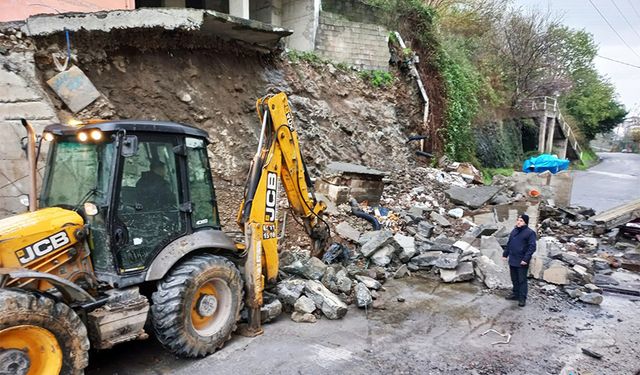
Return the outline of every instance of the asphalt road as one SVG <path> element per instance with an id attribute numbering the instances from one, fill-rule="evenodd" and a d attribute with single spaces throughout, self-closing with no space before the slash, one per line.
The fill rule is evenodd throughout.
<path id="1" fill-rule="evenodd" d="M 314 324 L 292 322 L 287 314 L 282 314 L 277 321 L 266 325 L 263 336 L 248 338 L 235 335 L 223 349 L 205 358 L 197 360 L 178 359 L 165 351 L 153 340 L 126 343 L 105 351 L 92 353 L 86 375 L 156 375 L 161 374 L 194 375 L 227 374 L 232 375 L 287 374 L 443 374 L 447 375 L 470 374 L 478 375 L 501 374 L 558 374 L 567 363 L 580 372 L 603 375 L 634 374 L 640 370 L 640 322 L 637 318 L 640 301 L 614 295 L 606 295 L 602 306 L 586 305 L 558 297 L 541 294 L 533 286 L 526 308 L 520 308 L 512 301 L 506 301 L 500 293 L 488 293 L 475 283 L 445 284 L 418 276 L 388 281 L 381 295 L 385 308 L 366 311 L 352 307 L 343 319 L 334 321 L 323 319 Z M 512 334 L 509 344 L 492 344 L 505 339 L 494 333 L 482 334 L 490 329 Z M 599 360 L 583 355 L 581 348 L 588 348 L 603 355 L 603 359 Z M 406 302 L 398 302 L 398 296 L 404 297 Z"/>
<path id="2" fill-rule="evenodd" d="M 572 204 L 580 205 L 593 208 L 597 212 L 609 209 L 629 201 L 640 198 L 640 155 L 628 153 L 598 153 L 601 162 L 587 171 L 575 171 L 572 193 Z"/>

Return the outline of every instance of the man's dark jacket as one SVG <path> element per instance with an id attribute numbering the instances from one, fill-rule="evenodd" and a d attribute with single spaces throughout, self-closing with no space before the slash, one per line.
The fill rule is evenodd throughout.
<path id="1" fill-rule="evenodd" d="M 514 228 L 510 235 L 506 248 L 503 253 L 503 257 L 508 257 L 508 262 L 510 266 L 516 267 L 520 266 L 521 260 L 529 264 L 532 256 L 536 249 L 536 235 L 534 231 L 527 226 L 519 227 Z"/>

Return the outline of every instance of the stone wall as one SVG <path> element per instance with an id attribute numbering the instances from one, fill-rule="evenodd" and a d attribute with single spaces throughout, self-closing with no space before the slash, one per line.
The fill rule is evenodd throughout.
<path id="1" fill-rule="evenodd" d="M 390 55 L 388 45 L 388 31 L 382 26 L 351 21 L 340 15 L 323 11 L 320 13 L 319 26 L 316 41 L 316 52 L 324 58 L 368 70 L 388 70 Z"/>
<path id="2" fill-rule="evenodd" d="M 371 6 L 360 0 L 322 0 L 322 11 L 339 14 L 348 20 L 356 22 L 374 24 L 384 24 L 380 13 L 377 8 Z"/>
<path id="3" fill-rule="evenodd" d="M 522 136 L 521 125 L 514 120 L 506 120 L 504 121 L 493 122 L 474 127 L 474 132 L 476 143 L 476 155 L 483 166 L 493 168 L 518 166 L 524 161 L 523 150 L 523 140 Z"/>
<path id="4" fill-rule="evenodd" d="M 44 126 L 58 121 L 54 107 L 43 90 L 36 74 L 33 52 L 10 52 L 5 55 L 0 55 L 0 103 L 0 124 L 2 131 L 0 141 L 0 219 L 27 210 L 19 202 L 18 196 L 29 193 L 28 163 L 25 152 L 21 148 L 21 139 L 26 136 L 26 131 L 21 124 L 20 119 L 25 117 L 35 128 L 37 133 L 41 134 Z M 38 164 L 41 172 L 44 166 L 45 150 L 42 151 Z"/>

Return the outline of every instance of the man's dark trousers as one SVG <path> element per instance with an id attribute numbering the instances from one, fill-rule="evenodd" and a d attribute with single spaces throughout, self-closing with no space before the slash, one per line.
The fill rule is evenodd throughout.
<path id="1" fill-rule="evenodd" d="M 527 279 L 528 271 L 528 265 L 526 266 L 510 266 L 510 274 L 513 287 L 513 293 L 517 300 L 521 301 L 525 301 L 527 297 L 528 291 Z"/>

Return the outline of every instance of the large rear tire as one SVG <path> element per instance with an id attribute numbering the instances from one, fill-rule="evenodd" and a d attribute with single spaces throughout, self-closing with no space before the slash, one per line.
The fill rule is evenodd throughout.
<path id="1" fill-rule="evenodd" d="M 177 266 L 158 284 L 157 291 L 152 294 L 151 321 L 157 338 L 164 347 L 178 356 L 192 358 L 202 357 L 212 353 L 223 346 L 225 342 L 229 340 L 238 320 L 242 303 L 243 291 L 240 273 L 233 263 L 223 257 L 207 254 L 194 257 Z"/>
<path id="2" fill-rule="evenodd" d="M 73 310 L 63 303 L 56 302 L 49 298 L 24 291 L 0 289 L 0 373 L 15 370 L 15 374 L 25 373 L 29 375 L 44 374 L 82 374 L 84 369 L 88 364 L 88 352 L 90 345 L 85 325 Z"/>

